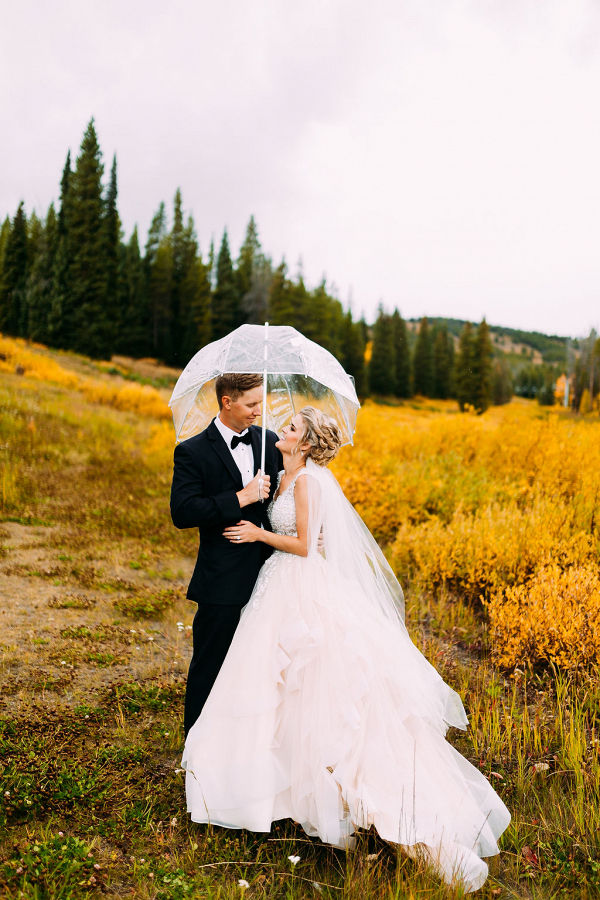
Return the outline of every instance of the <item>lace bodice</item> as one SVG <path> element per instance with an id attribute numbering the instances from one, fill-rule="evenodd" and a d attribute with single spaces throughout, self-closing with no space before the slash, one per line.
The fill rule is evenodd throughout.
<path id="1" fill-rule="evenodd" d="M 267 512 L 274 533 L 297 537 L 296 522 L 296 511 L 294 495 L 294 489 L 299 473 L 297 473 L 292 482 L 279 496 L 270 503 Z M 288 561 L 299 558 L 275 549 L 261 569 L 254 589 L 251 602 L 254 608 L 258 608 L 263 594 L 277 564 L 284 559 Z M 284 473 L 279 471 L 277 482 L 277 491 Z"/>
<path id="2" fill-rule="evenodd" d="M 297 536 L 296 523 L 296 514 L 294 494 L 295 483 L 299 473 L 297 474 L 292 482 L 285 491 L 284 491 L 274 500 L 270 504 L 267 511 L 273 532 L 284 535 L 293 536 Z M 284 473 L 279 471 L 277 482 L 277 490 L 278 490 Z"/>

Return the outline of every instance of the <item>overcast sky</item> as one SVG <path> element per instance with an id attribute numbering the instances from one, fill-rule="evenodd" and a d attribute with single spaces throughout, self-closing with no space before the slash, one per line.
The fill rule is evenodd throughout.
<path id="1" fill-rule="evenodd" d="M 86 123 L 94 115 L 107 169 L 117 152 L 120 214 L 127 237 L 137 221 L 143 244 L 151 217 L 161 199 L 170 207 L 176 187 L 181 186 L 185 208 L 194 213 L 202 251 L 227 228 L 236 255 L 250 214 L 256 217 L 263 246 L 277 265 L 284 254 L 293 275 L 301 256 L 307 283 L 316 284 L 323 274 L 336 285 L 339 298 L 372 321 L 379 301 L 407 316 L 442 315 L 577 336 L 600 324 L 600 0 L 337 0 L 169 0 L 54 0 L 3 0 L 0 33 L 0 215 L 13 214 L 20 199 L 40 213 L 56 198 L 67 149 L 76 155 Z"/>

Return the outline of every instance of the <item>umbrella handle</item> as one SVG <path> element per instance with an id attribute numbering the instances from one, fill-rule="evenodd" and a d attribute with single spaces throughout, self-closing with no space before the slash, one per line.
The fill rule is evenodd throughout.
<path id="1" fill-rule="evenodd" d="M 268 348 L 267 344 L 268 338 L 268 322 L 265 322 L 265 329 L 264 358 L 263 385 L 262 423 L 261 465 L 260 470 L 263 475 L 265 471 L 266 437 L 266 423 L 267 401 L 267 381 L 268 377 L 267 370 L 267 364 Z M 261 495 L 260 502 L 264 502 Z"/>

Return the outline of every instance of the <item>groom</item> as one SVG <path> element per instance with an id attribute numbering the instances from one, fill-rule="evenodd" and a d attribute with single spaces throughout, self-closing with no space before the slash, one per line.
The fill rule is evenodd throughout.
<path id="1" fill-rule="evenodd" d="M 265 474 L 259 479 L 261 448 L 261 429 L 253 423 L 260 416 L 263 393 L 263 376 L 252 374 L 225 374 L 216 379 L 215 387 L 220 410 L 218 415 L 203 432 L 177 445 L 174 452 L 174 467 L 170 506 L 173 523 L 178 529 L 199 527 L 200 545 L 195 569 L 186 596 L 199 605 L 193 623 L 193 653 L 188 675 L 185 703 L 184 726 L 186 735 L 199 716 L 227 653 L 239 620 L 241 608 L 248 602 L 261 566 L 271 551 L 263 542 L 242 543 L 238 547 L 223 536 L 224 529 L 244 519 L 270 530 L 266 509 L 276 487 L 277 474 L 283 467 L 281 454 L 275 446 L 278 436 L 270 431 L 266 432 Z"/>

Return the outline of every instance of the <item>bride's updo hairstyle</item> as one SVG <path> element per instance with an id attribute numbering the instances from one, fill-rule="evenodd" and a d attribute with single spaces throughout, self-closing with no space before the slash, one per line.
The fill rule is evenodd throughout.
<path id="1" fill-rule="evenodd" d="M 311 406 L 307 406 L 300 410 L 304 426 L 304 430 L 298 441 L 298 448 L 307 442 L 310 446 L 305 458 L 310 458 L 316 464 L 322 467 L 326 466 L 334 459 L 342 445 L 342 436 L 336 421 L 319 410 Z"/>

